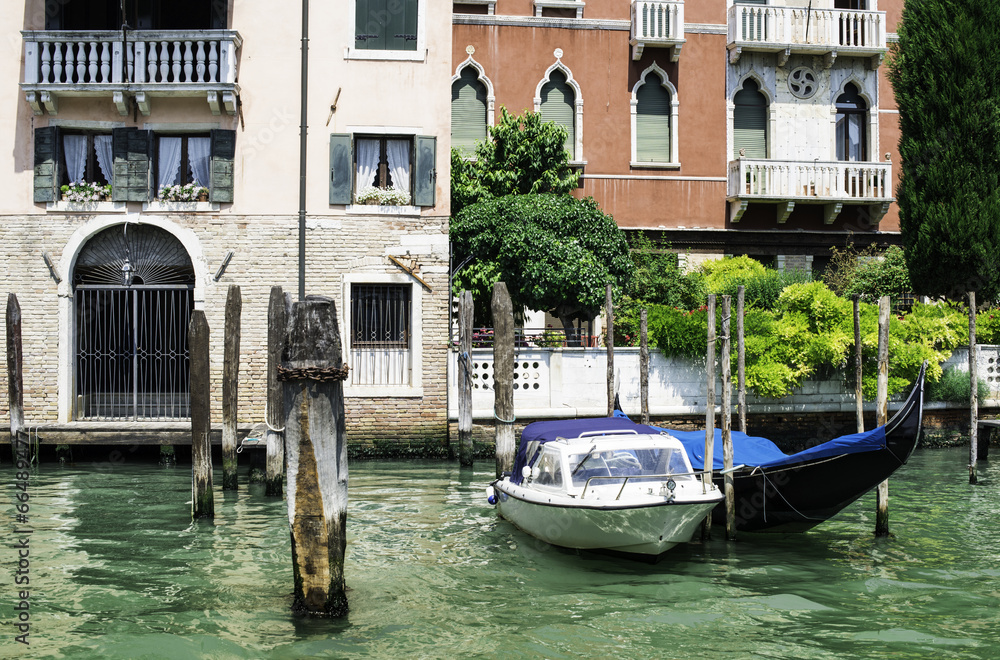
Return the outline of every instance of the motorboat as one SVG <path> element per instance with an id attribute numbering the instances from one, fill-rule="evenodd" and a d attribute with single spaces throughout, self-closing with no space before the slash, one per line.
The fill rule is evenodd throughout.
<path id="1" fill-rule="evenodd" d="M 487 490 L 488 499 L 497 506 L 499 515 L 525 532 L 549 544 L 574 549 L 609 550 L 621 553 L 656 557 L 677 544 L 687 542 L 723 496 L 717 485 L 702 482 L 701 473 L 694 471 L 682 442 L 666 432 L 619 417 L 533 422 L 522 432 L 512 474 L 494 481 Z"/>

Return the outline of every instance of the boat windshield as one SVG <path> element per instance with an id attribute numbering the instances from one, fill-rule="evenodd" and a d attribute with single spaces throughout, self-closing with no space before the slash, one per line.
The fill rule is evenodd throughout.
<path id="1" fill-rule="evenodd" d="M 618 450 L 610 451 L 595 451 L 589 454 L 585 453 L 571 454 L 569 458 L 570 471 L 573 475 L 573 486 L 583 486 L 591 477 L 631 477 L 630 482 L 641 481 L 666 475 L 680 475 L 675 479 L 694 479 L 693 475 L 689 475 L 691 469 L 683 450 L 679 448 L 654 448 Z M 616 483 L 620 485 L 623 481 L 614 479 L 600 479 L 591 482 L 593 486 L 602 483 Z M 585 462 L 580 466 L 581 461 Z"/>
<path id="2" fill-rule="evenodd" d="M 549 447 L 544 447 L 535 466 L 537 470 L 537 476 L 533 481 L 538 485 L 559 488 L 563 488 L 563 476 L 561 466 L 561 456 L 559 452 Z"/>

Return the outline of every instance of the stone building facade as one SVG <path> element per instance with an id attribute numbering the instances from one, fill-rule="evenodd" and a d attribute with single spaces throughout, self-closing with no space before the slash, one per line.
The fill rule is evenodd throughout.
<path id="1" fill-rule="evenodd" d="M 5 195 L 0 202 L 0 267 L 6 291 L 16 295 L 23 314 L 25 422 L 53 441 L 86 429 L 156 430 L 183 427 L 187 420 L 185 319 L 192 309 L 204 309 L 212 332 L 213 423 L 220 424 L 224 307 L 230 284 L 241 287 L 243 307 L 238 422 L 245 427 L 264 421 L 267 307 L 272 286 L 288 294 L 324 295 L 335 299 L 351 376 L 344 389 L 352 444 L 384 439 L 441 443 L 446 436 L 446 351 L 448 324 L 449 112 L 450 8 L 424 0 L 406 0 L 381 8 L 367 2 L 313 3 L 310 14 L 304 233 L 304 264 L 300 264 L 299 188 L 301 16 L 298 5 L 285 12 L 261 0 L 127 4 L 124 18 L 117 3 L 100 0 L 25 0 L 23 9 L 0 16 L 9 47 L 0 74 L 10 98 L 3 104 L 0 167 Z M 79 180 L 111 187 L 109 197 L 81 202 L 64 198 L 62 187 Z M 202 200 L 172 200 L 168 185 L 198 184 L 207 188 Z M 384 205 L 365 197 L 373 186 L 394 195 Z"/>
<path id="2" fill-rule="evenodd" d="M 532 109 L 568 127 L 571 159 L 583 175 L 579 195 L 590 196 L 626 230 L 640 230 L 680 253 L 690 252 L 689 263 L 726 254 L 749 254 L 773 266 L 824 268 L 833 246 L 899 243 L 898 213 L 892 200 L 898 174 L 898 116 L 883 62 L 902 12 L 902 0 L 632 0 L 626 3 L 609 0 L 473 0 L 455 3 L 453 47 L 453 140 L 467 149 L 505 107 L 515 114 Z"/>

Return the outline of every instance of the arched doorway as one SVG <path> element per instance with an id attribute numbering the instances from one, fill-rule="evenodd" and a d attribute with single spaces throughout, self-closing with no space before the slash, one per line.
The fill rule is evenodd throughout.
<path id="1" fill-rule="evenodd" d="M 80 251 L 73 271 L 73 291 L 75 312 L 74 353 L 75 379 L 74 418 L 80 420 L 165 420 L 189 418 L 189 355 L 187 341 L 187 328 L 194 302 L 195 273 L 190 256 L 176 237 L 160 227 L 127 223 L 109 227 L 93 236 Z"/>

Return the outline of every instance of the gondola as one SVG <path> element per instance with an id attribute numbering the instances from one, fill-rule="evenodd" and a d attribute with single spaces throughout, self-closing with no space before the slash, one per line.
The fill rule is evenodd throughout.
<path id="1" fill-rule="evenodd" d="M 786 455 L 769 440 L 733 431 L 734 465 L 733 476 L 736 530 L 747 532 L 795 532 L 807 530 L 829 519 L 889 477 L 908 460 L 917 444 L 921 429 L 926 363 L 907 398 L 886 425 L 865 432 L 842 436 L 792 455 Z M 705 431 L 687 432 L 663 429 L 680 440 L 686 449 L 694 470 L 705 470 Z M 723 450 L 720 429 L 716 429 L 714 443 L 713 482 L 723 489 Z M 713 521 L 725 523 L 725 504 L 720 504 L 713 509 Z"/>

